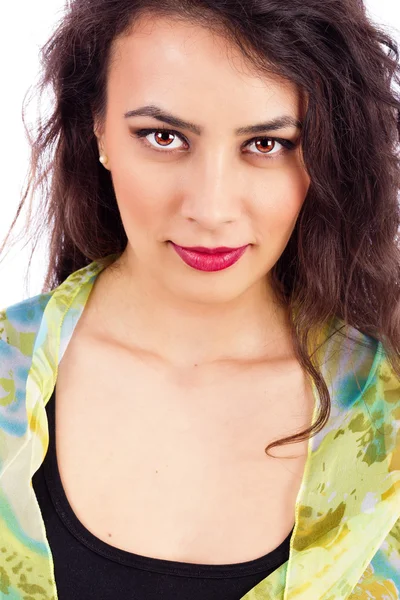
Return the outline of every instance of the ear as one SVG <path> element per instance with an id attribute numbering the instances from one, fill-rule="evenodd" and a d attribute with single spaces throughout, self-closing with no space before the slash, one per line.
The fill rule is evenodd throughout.
<path id="1" fill-rule="evenodd" d="M 97 126 L 95 125 L 93 129 L 94 134 L 100 144 L 101 141 L 101 134 Z"/>
<path id="2" fill-rule="evenodd" d="M 99 118 L 93 115 L 93 130 L 94 134 L 100 143 L 102 137 L 104 134 L 104 124 L 100 122 Z"/>
<path id="3" fill-rule="evenodd" d="M 97 138 L 97 142 L 98 150 L 99 155 L 103 154 L 103 146 L 102 135 L 101 131 L 97 122 L 95 122 L 94 125 L 93 129 L 95 137 Z"/>

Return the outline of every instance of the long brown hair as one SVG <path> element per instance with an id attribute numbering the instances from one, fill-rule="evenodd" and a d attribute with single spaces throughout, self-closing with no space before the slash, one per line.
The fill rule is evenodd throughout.
<path id="1" fill-rule="evenodd" d="M 400 225 L 398 144 L 400 129 L 400 100 L 393 85 L 399 83 L 399 53 L 397 44 L 388 32 L 368 18 L 362 0 L 185 0 L 70 0 L 59 24 L 41 51 L 42 75 L 38 87 L 40 95 L 49 87 L 54 97 L 52 110 L 30 138 L 31 152 L 30 177 L 10 230 L 0 252 L 4 249 L 30 191 L 39 191 L 41 202 L 36 211 L 35 244 L 46 227 L 50 234 L 50 252 L 43 292 L 51 291 L 77 269 L 124 251 L 127 241 L 109 172 L 99 162 L 98 144 L 92 129 L 95 116 L 101 122 L 106 114 L 106 86 L 114 39 L 129 33 L 140 16 L 151 15 L 187 21 L 209 28 L 235 44 L 249 62 L 265 75 L 276 74 L 296 84 L 309 100 L 301 137 L 304 164 L 312 180 L 290 241 L 270 273 L 279 299 L 287 307 L 296 307 L 291 323 L 292 340 L 298 361 L 312 377 L 321 399 L 320 409 L 316 423 L 305 431 L 272 443 L 266 449 L 303 440 L 321 431 L 331 411 L 329 390 L 309 351 L 310 338 L 332 316 L 381 342 L 395 372 L 400 377 L 400 324 L 399 295 L 400 253 L 398 234 Z M 33 223 L 30 214 L 24 236 Z"/>

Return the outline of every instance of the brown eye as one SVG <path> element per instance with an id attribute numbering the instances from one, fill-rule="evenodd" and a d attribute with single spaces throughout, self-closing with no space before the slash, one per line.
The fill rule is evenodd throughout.
<path id="1" fill-rule="evenodd" d="M 273 140 L 269 138 L 258 138 L 255 142 L 256 149 L 262 151 L 262 153 L 266 153 L 271 150 L 271 145 L 273 148 L 276 142 Z"/>
<path id="2" fill-rule="evenodd" d="M 268 137 L 262 137 L 254 138 L 246 144 L 247 150 L 253 146 L 256 148 L 247 152 L 259 158 L 268 159 L 273 159 L 282 157 L 289 152 L 296 148 L 296 144 L 292 141 L 280 138 Z"/>
<path id="3" fill-rule="evenodd" d="M 138 130 L 132 132 L 134 136 L 138 138 L 148 147 L 154 150 L 166 153 L 168 152 L 182 149 L 182 142 L 186 145 L 188 143 L 183 136 L 177 132 L 161 128 L 156 129 L 154 128 L 146 128 Z M 179 144 L 172 146 L 172 145 L 175 141 Z M 179 145 L 180 141 L 181 145 Z"/>
<path id="4" fill-rule="evenodd" d="M 163 131 L 159 131 L 155 133 L 155 137 L 158 144 L 159 143 L 163 146 L 164 146 L 168 143 L 169 144 L 172 140 L 173 142 L 174 134 L 171 134 L 173 133 Z"/>

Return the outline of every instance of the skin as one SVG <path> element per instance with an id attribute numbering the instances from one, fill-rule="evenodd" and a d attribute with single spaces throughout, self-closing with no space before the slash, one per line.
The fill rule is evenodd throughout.
<path id="1" fill-rule="evenodd" d="M 255 135 L 235 135 L 236 128 L 267 121 L 285 115 L 302 120 L 305 108 L 302 96 L 294 85 L 277 77 L 262 76 L 245 63 L 239 51 L 224 39 L 197 25 L 152 17 L 137 22 L 130 34 L 116 40 L 108 80 L 108 106 L 104 122 L 95 121 L 94 131 L 98 140 L 99 152 L 107 156 L 121 217 L 129 240 L 126 250 L 117 262 L 118 271 L 108 268 L 97 278 L 90 304 L 101 315 L 104 331 L 128 346 L 134 344 L 175 366 L 188 367 L 228 361 L 273 360 L 292 357 L 287 310 L 277 304 L 268 274 L 281 255 L 292 233 L 311 182 L 303 164 L 300 146 L 289 152 L 277 141 L 266 145 L 266 138 L 278 137 L 297 142 L 301 131 L 292 126 Z M 251 244 L 238 263 L 220 272 L 202 272 L 185 265 L 168 240 L 183 246 L 234 247 Z M 177 116 L 203 127 L 201 135 L 163 123 L 152 117 L 123 118 L 126 112 L 148 104 L 156 105 Z M 141 140 L 134 136 L 135 129 L 163 127 L 175 130 L 170 139 L 156 132 Z"/>

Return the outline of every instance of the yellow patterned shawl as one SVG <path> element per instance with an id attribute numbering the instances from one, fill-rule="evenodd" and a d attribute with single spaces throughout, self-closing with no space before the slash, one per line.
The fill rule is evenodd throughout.
<path id="1" fill-rule="evenodd" d="M 306 466 L 296 502 L 295 521 L 288 561 L 246 593 L 241 600 L 342 600 L 347 599 L 400 600 L 400 383 L 390 367 L 381 343 L 352 327 L 349 338 L 333 332 L 339 327 L 337 321 L 321 331 L 321 349 L 320 366 L 332 398 L 331 417 L 321 432 L 309 440 Z M 49 436 L 45 407 L 55 387 L 59 363 L 82 313 L 96 277 L 105 266 L 95 262 L 71 274 L 58 288 L 0 311 L 0 600 L 57 600 L 57 590 L 54 578 L 54 565 L 41 513 L 32 485 L 32 477 L 41 465 L 47 452 Z M 318 394 L 312 381 L 315 401 L 314 418 L 317 413 Z"/>

